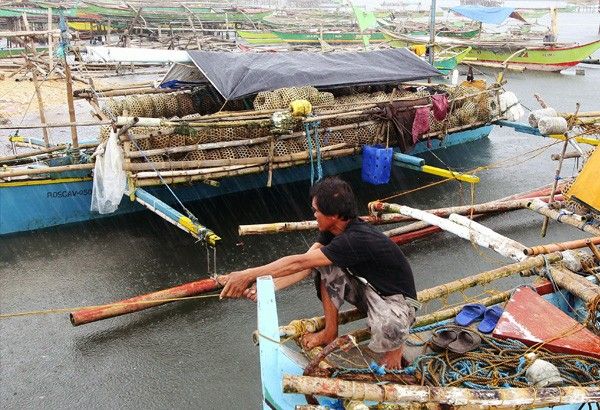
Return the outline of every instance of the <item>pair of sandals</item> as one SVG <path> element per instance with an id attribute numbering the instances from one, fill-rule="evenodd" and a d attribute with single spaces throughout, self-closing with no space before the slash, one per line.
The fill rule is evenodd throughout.
<path id="1" fill-rule="evenodd" d="M 482 339 L 477 333 L 465 329 L 443 328 L 434 332 L 430 340 L 433 349 L 437 351 L 442 351 L 447 350 L 459 354 L 463 354 L 476 349 L 481 345 Z"/>
<path id="2" fill-rule="evenodd" d="M 482 333 L 491 333 L 496 326 L 504 310 L 499 306 L 493 306 L 489 308 L 481 304 L 466 304 L 455 318 L 456 324 L 464 327 L 468 326 L 477 321 L 481 321 L 478 326 L 477 330 Z"/>

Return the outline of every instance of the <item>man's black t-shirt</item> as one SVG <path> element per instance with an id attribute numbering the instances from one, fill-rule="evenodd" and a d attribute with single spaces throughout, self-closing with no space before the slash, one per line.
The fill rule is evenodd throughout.
<path id="1" fill-rule="evenodd" d="M 360 219 L 353 219 L 348 224 L 344 232 L 336 236 L 328 232 L 321 232 L 319 237 L 318 242 L 324 245 L 321 249 L 324 255 L 335 265 L 349 270 L 352 275 L 363 277 L 379 292 L 385 296 L 400 294 L 417 300 L 413 274 L 409 264 L 399 247 L 382 233 Z"/>

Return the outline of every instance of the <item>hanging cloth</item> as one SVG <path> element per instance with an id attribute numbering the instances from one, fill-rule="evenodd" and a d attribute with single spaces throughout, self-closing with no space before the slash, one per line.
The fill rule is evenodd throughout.
<path id="1" fill-rule="evenodd" d="M 430 129 L 429 119 L 430 113 L 430 109 L 427 105 L 416 109 L 414 119 L 412 126 L 412 138 L 413 144 L 417 143 L 422 135 L 427 133 Z"/>
<path id="2" fill-rule="evenodd" d="M 376 118 L 392 121 L 399 137 L 399 145 L 402 152 L 408 152 L 414 144 L 412 134 L 412 130 L 415 114 L 415 110 L 413 107 L 417 105 L 425 105 L 429 103 L 428 98 L 423 98 L 416 100 L 405 100 L 395 101 L 388 103 L 383 103 L 379 104 L 380 112 L 375 115 Z"/>
<path id="3" fill-rule="evenodd" d="M 432 104 L 433 114 L 437 121 L 441 121 L 445 119 L 447 115 L 448 111 L 449 105 L 448 99 L 446 94 L 436 94 L 431 96 Z"/>

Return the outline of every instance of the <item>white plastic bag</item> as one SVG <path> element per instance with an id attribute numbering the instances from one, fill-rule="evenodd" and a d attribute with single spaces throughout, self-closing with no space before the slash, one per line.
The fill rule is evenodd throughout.
<path id="1" fill-rule="evenodd" d="M 126 191 L 126 174 L 123 168 L 123 151 L 117 142 L 117 133 L 111 130 L 111 133 L 107 142 L 103 153 L 99 152 L 96 157 L 94 172 L 91 207 L 91 211 L 96 211 L 102 214 L 112 213 L 117 209 L 120 202 Z"/>

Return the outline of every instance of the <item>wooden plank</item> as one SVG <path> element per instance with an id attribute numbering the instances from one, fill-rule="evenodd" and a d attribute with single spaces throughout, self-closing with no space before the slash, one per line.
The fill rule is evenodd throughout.
<path id="1" fill-rule="evenodd" d="M 494 337 L 505 339 L 516 339 L 530 346 L 542 343 L 544 348 L 554 352 L 589 356 L 600 358 L 600 338 L 558 308 L 554 306 L 528 287 L 520 287 L 515 291 L 507 304 L 501 317 L 493 333 Z"/>

